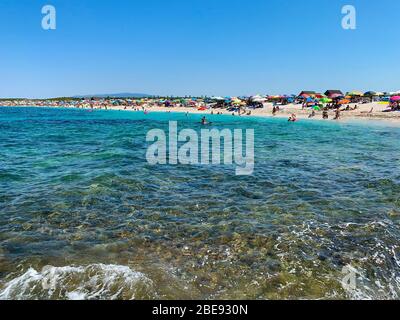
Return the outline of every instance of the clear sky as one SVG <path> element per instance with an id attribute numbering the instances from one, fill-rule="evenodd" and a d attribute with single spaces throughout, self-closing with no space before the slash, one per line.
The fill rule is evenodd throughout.
<path id="1" fill-rule="evenodd" d="M 301 89 L 322 91 L 326 89 L 400 91 L 400 0 L 390 0 L 178 0 L 0 0 L 0 97 L 48 97 L 84 94 L 129 92 L 165 95 L 237 95 L 298 93 Z M 41 8 L 47 4 L 53 4 L 57 11 L 57 30 L 47 32 L 41 28 Z M 348 3 L 357 8 L 357 30 L 343 30 L 341 9 Z"/>

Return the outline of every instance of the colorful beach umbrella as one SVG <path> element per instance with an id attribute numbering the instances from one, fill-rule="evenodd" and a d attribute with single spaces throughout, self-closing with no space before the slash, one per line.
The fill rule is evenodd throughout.
<path id="1" fill-rule="evenodd" d="M 327 97 L 319 99 L 320 102 L 324 103 L 328 103 L 332 102 L 332 99 L 326 98 Z"/>
<path id="2" fill-rule="evenodd" d="M 281 99 L 281 96 L 277 95 L 273 96 L 269 96 L 269 99 Z"/>
<path id="3" fill-rule="evenodd" d="M 329 95 L 329 98 L 333 99 L 344 98 L 344 95 L 342 94 L 336 93 L 332 93 L 334 94 Z"/>
<path id="4" fill-rule="evenodd" d="M 351 92 L 350 92 L 346 95 L 351 96 L 363 96 L 363 93 L 359 91 L 353 91 Z"/>
<path id="5" fill-rule="evenodd" d="M 390 101 L 400 101 L 400 96 L 394 96 L 390 98 Z"/>

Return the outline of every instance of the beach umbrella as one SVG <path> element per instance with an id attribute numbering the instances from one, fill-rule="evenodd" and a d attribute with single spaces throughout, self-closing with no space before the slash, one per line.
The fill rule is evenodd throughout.
<path id="1" fill-rule="evenodd" d="M 378 94 L 374 91 L 367 91 L 369 92 L 365 92 L 364 95 L 365 96 L 375 96 Z"/>
<path id="2" fill-rule="evenodd" d="M 250 100 L 253 102 L 258 102 L 262 103 L 268 100 L 264 97 L 260 95 L 256 95 L 251 97 L 250 96 Z"/>
<path id="3" fill-rule="evenodd" d="M 333 99 L 344 98 L 343 94 L 336 93 L 332 93 L 334 94 L 329 95 L 329 98 Z"/>
<path id="4" fill-rule="evenodd" d="M 394 96 L 390 98 L 390 101 L 393 101 L 391 102 L 396 101 L 400 101 L 400 96 Z"/>
<path id="5" fill-rule="evenodd" d="M 242 101 L 236 98 L 234 99 L 232 99 L 232 104 L 237 105 L 241 105 L 242 103 Z"/>
<path id="6" fill-rule="evenodd" d="M 343 99 L 338 102 L 340 104 L 347 104 L 351 102 L 349 99 Z"/>
<path id="7" fill-rule="evenodd" d="M 324 103 L 328 103 L 332 102 L 332 99 L 326 98 L 327 97 L 319 99 L 320 102 Z"/>
<path id="8" fill-rule="evenodd" d="M 346 94 L 349 96 L 363 96 L 363 93 L 359 91 L 353 91 Z"/>
<path id="9" fill-rule="evenodd" d="M 225 100 L 225 98 L 221 97 L 211 97 L 212 100 L 216 100 L 221 101 Z"/>

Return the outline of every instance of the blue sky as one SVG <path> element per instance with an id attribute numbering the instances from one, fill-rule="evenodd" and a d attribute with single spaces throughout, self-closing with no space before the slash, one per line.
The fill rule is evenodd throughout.
<path id="1" fill-rule="evenodd" d="M 49 97 L 101 93 L 134 92 L 164 95 L 233 95 L 296 93 L 302 89 L 321 91 L 327 89 L 400 91 L 400 0 L 390 0 L 210 0 L 0 0 L 0 97 Z M 41 7 L 51 3 L 57 10 L 57 30 L 47 32 L 41 28 Z M 341 26 L 341 8 L 348 3 L 357 8 L 357 30 L 344 30 Z"/>

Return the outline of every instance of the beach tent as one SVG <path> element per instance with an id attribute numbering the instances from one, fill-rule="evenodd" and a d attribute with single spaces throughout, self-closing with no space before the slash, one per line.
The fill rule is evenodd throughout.
<path id="1" fill-rule="evenodd" d="M 303 91 L 297 96 L 301 97 L 305 97 L 314 96 L 316 95 L 316 92 L 314 91 Z"/>
<path id="2" fill-rule="evenodd" d="M 344 95 L 342 91 L 340 90 L 327 90 L 325 93 L 326 96 L 330 98 L 332 98 L 343 97 Z"/>

